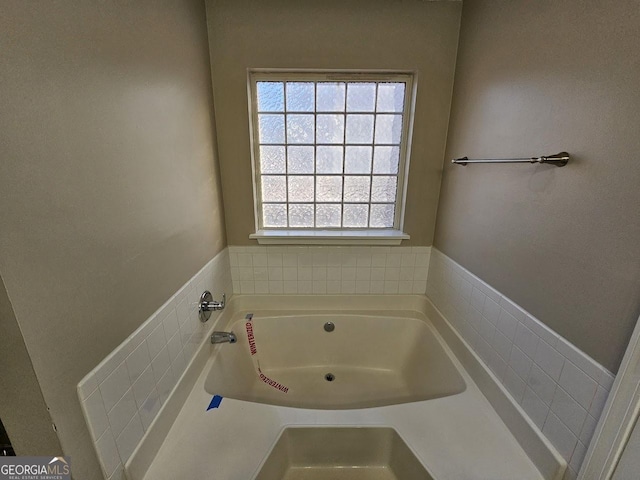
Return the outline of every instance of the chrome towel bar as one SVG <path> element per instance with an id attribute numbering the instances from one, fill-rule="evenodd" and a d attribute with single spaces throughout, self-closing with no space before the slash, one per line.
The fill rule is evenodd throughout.
<path id="1" fill-rule="evenodd" d="M 451 160 L 453 164 L 458 164 L 464 166 L 473 163 L 541 163 L 552 164 L 561 167 L 566 165 L 571 157 L 568 152 L 561 152 L 554 155 L 535 157 L 509 158 L 501 159 L 470 159 L 466 157 L 459 158 Z"/>

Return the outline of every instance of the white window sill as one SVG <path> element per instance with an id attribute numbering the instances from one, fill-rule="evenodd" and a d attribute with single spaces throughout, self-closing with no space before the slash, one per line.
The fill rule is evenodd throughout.
<path id="1" fill-rule="evenodd" d="M 255 233 L 249 235 L 249 238 L 257 240 L 260 245 L 278 245 L 289 244 L 308 245 L 312 244 L 319 245 L 399 245 L 404 240 L 408 240 L 411 236 L 401 231 L 397 230 L 379 229 L 371 229 L 367 230 L 347 230 L 343 231 L 323 230 L 259 230 Z"/>

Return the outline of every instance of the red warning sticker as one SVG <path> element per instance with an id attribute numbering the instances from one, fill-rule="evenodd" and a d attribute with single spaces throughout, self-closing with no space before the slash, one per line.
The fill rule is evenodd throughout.
<path id="1" fill-rule="evenodd" d="M 288 393 L 289 388 L 263 374 L 259 365 L 259 361 L 257 357 L 257 349 L 256 340 L 253 329 L 252 320 L 253 316 L 252 314 L 248 314 L 245 319 L 246 319 L 245 327 L 250 351 L 256 372 L 257 372 L 261 381 L 270 386 L 284 393 Z"/>
<path id="2" fill-rule="evenodd" d="M 286 387 L 264 375 L 260 370 L 259 372 L 259 376 L 262 381 L 267 384 L 285 393 L 287 393 L 289 389 Z"/>
<path id="3" fill-rule="evenodd" d="M 252 356 L 256 354 L 257 352 L 256 344 L 255 343 L 255 339 L 253 331 L 252 323 L 253 322 L 249 321 L 245 324 L 247 334 L 247 338 L 249 343 L 250 351 Z"/>

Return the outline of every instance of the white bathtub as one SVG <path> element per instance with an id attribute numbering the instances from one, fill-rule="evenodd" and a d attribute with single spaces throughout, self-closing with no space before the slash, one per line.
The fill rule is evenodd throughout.
<path id="1" fill-rule="evenodd" d="M 234 316 L 226 330 L 232 330 L 238 338 L 238 343 L 216 345 L 214 349 L 215 356 L 205 382 L 205 390 L 211 394 L 231 398 L 275 405 L 319 409 L 356 409 L 419 401 L 456 394 L 465 391 L 465 382 L 446 352 L 432 324 L 425 318 L 386 313 L 352 312 L 348 314 L 299 312 L 294 314 L 290 311 L 280 314 L 272 312 L 255 312 L 249 324 L 245 318 L 249 312 L 240 312 Z M 336 325 L 333 331 L 327 332 L 323 327 L 327 321 Z"/>

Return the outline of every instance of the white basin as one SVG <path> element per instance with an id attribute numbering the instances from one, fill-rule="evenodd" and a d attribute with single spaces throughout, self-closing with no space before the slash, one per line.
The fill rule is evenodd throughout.
<path id="1" fill-rule="evenodd" d="M 456 394 L 466 390 L 465 382 L 445 350 L 438 335 L 428 319 L 416 317 L 402 317 L 397 314 L 376 314 L 369 312 L 358 314 L 316 314 L 305 312 L 294 315 L 255 314 L 251 323 L 251 339 L 248 335 L 244 313 L 233 318 L 227 330 L 233 331 L 238 339 L 238 343 L 215 345 L 214 358 L 205 383 L 205 390 L 213 395 L 268 404 L 317 409 L 356 409 L 419 401 Z M 328 333 L 323 329 L 326 322 L 332 322 L 336 329 Z"/>

